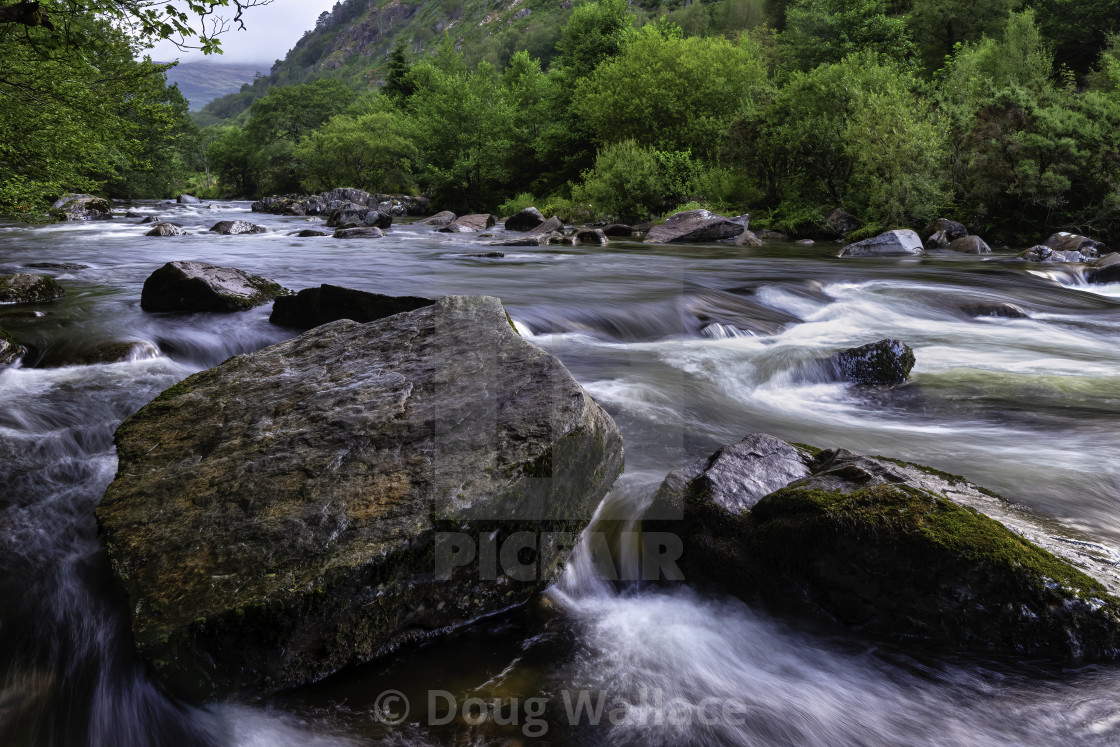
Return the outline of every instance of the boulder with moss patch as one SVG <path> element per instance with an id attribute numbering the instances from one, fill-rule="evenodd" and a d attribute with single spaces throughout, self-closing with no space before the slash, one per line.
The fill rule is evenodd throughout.
<path id="1" fill-rule="evenodd" d="M 524 602 L 553 580 L 568 552 L 550 533 L 580 532 L 623 467 L 619 429 L 555 357 L 519 337 L 497 298 L 445 297 L 434 304 L 367 324 L 341 320 L 187 378 L 125 421 L 115 435 L 120 470 L 96 511 L 115 574 L 128 594 L 135 640 L 141 654 L 176 691 L 193 695 L 283 688 L 320 679 L 339 669 Z M 481 559 L 501 546 L 504 572 L 491 573 Z"/>
<path id="2" fill-rule="evenodd" d="M 644 522 L 647 529 L 669 529 L 682 535 L 685 551 L 679 567 L 689 581 L 711 584 L 747 599 L 763 598 L 777 607 L 830 619 L 877 638 L 978 652 L 1064 659 L 1115 659 L 1120 653 L 1120 581 L 1113 551 L 1083 538 L 1063 536 L 991 493 L 959 477 L 917 465 L 879 457 L 863 457 L 844 450 L 823 450 L 788 444 L 770 436 L 759 434 L 668 476 Z"/>
<path id="3" fill-rule="evenodd" d="M 46 276 L 26 273 L 9 274 L 0 276 L 0 303 L 7 304 L 36 303 L 48 302 L 65 296 L 65 289 L 54 279 Z"/>

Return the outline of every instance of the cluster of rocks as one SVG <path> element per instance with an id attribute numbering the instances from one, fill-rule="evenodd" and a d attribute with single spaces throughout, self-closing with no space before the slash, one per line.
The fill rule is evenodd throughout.
<path id="1" fill-rule="evenodd" d="M 328 215 L 348 205 L 363 207 L 369 210 L 376 210 L 387 215 L 398 217 L 427 214 L 430 210 L 430 200 L 426 197 L 405 195 L 373 194 L 354 188 L 339 188 L 315 195 L 300 195 L 296 194 L 269 196 L 253 203 L 251 207 L 251 211 L 282 215 L 307 216 Z"/>
<path id="2" fill-rule="evenodd" d="M 987 254 L 991 252 L 989 245 L 979 236 L 969 234 L 967 229 L 963 224 L 940 217 L 923 231 L 927 238 L 923 240 L 915 231 L 908 229 L 898 229 L 884 232 L 876 236 L 846 245 L 838 255 L 844 257 L 872 257 L 920 255 L 931 250 L 943 250 L 966 254 Z"/>

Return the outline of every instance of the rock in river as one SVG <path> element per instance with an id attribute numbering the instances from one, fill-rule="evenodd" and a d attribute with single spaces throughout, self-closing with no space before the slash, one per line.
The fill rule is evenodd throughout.
<path id="1" fill-rule="evenodd" d="M 55 280 L 46 276 L 24 273 L 19 273 L 8 275 L 0 275 L 0 303 L 38 303 L 51 301 L 65 296 L 65 289 Z"/>
<path id="2" fill-rule="evenodd" d="M 272 280 L 250 274 L 238 269 L 221 267 L 193 261 L 168 262 L 146 279 L 142 291 L 141 308 L 148 311 L 228 312 L 245 310 L 268 302 L 279 296 L 291 293 Z"/>
<path id="3" fill-rule="evenodd" d="M 366 324 L 339 321 L 185 379 L 125 421 L 116 433 L 120 470 L 96 511 L 115 574 L 128 594 L 135 642 L 144 659 L 177 691 L 193 694 L 275 689 L 306 683 L 485 615 L 522 603 L 550 583 L 567 553 L 553 545 L 550 532 L 580 532 L 622 468 L 621 436 L 614 423 L 553 356 L 519 337 L 497 298 L 448 296 L 430 306 Z M 503 575 L 471 561 L 478 541 L 478 559 L 500 549 Z"/>
<path id="4" fill-rule="evenodd" d="M 415 222 L 415 225 L 431 226 L 440 227 L 444 227 L 450 224 L 456 220 L 456 214 L 450 211 L 443 211 L 436 214 Z"/>
<path id="5" fill-rule="evenodd" d="M 294 295 L 279 297 L 275 300 L 270 320 L 274 324 L 304 330 L 341 319 L 347 319 L 362 323 L 378 320 L 395 314 L 415 310 L 435 303 L 431 299 L 407 296 L 400 297 L 383 295 L 359 290 L 324 284 L 320 287 L 304 289 Z"/>
<path id="6" fill-rule="evenodd" d="M 0 367 L 8 366 L 17 362 L 26 353 L 25 349 L 16 342 L 7 331 L 0 327 Z"/>
<path id="7" fill-rule="evenodd" d="M 240 220 L 228 221 L 220 221 L 210 228 L 209 231 L 225 235 L 254 234 L 266 233 L 269 231 L 265 227 Z"/>
<path id="8" fill-rule="evenodd" d="M 1115 659 L 1120 653 L 1120 584 L 1107 547 L 1060 538 L 1008 503 L 961 478 L 917 465 L 879 457 L 862 457 L 847 451 L 794 446 L 760 433 L 667 476 L 643 524 L 646 529 L 672 530 L 681 536 L 684 550 L 677 567 L 689 583 L 707 583 L 748 599 L 762 598 L 777 607 L 829 619 L 876 638 L 988 653 L 1064 659 Z"/>
<path id="9" fill-rule="evenodd" d="M 169 222 L 158 222 L 144 235 L 157 237 L 164 236 L 182 236 L 187 233 L 182 226 L 178 224 Z"/>
<path id="10" fill-rule="evenodd" d="M 912 349 L 900 340 L 885 339 L 874 343 L 841 351 L 835 354 L 831 360 L 844 380 L 860 384 L 883 385 L 892 385 L 904 383 L 915 363 L 915 357 Z"/>
<path id="11" fill-rule="evenodd" d="M 914 231 L 906 229 L 888 231 L 875 237 L 850 244 L 842 249 L 839 256 L 844 257 L 870 257 L 885 256 L 918 255 L 924 252 L 922 241 Z"/>
<path id="12" fill-rule="evenodd" d="M 59 218 L 69 221 L 83 221 L 104 220 L 113 218 L 109 200 L 87 194 L 65 194 L 52 204 L 51 208 Z"/>
<path id="13" fill-rule="evenodd" d="M 542 213 L 536 207 L 527 207 L 510 217 L 505 222 L 505 230 L 522 232 L 529 231 L 543 223 L 545 219 Z"/>
<path id="14" fill-rule="evenodd" d="M 662 224 L 651 228 L 644 243 L 707 243 L 733 240 L 746 231 L 749 224 L 749 215 L 743 215 L 731 218 L 712 213 L 707 210 L 693 210 L 674 214 Z"/>

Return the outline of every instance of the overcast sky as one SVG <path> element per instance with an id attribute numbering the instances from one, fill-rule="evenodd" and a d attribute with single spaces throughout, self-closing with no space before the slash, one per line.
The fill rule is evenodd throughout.
<path id="1" fill-rule="evenodd" d="M 163 42 L 152 48 L 149 53 L 154 60 L 166 62 L 170 60 L 249 63 L 265 63 L 265 71 L 276 59 L 282 59 L 306 31 L 310 30 L 321 13 L 332 8 L 337 0 L 274 0 L 270 5 L 249 9 L 243 16 L 245 31 L 233 28 L 220 36 L 223 54 L 206 56 L 197 51 L 181 51 L 168 42 Z"/>

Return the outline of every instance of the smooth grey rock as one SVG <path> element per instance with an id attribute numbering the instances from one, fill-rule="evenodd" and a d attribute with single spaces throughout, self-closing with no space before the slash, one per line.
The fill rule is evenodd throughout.
<path id="1" fill-rule="evenodd" d="M 201 200 L 194 196 L 187 194 L 179 194 L 176 201 L 179 204 L 188 204 L 192 205 L 201 204 Z"/>
<path id="2" fill-rule="evenodd" d="M 915 363 L 915 357 L 912 349 L 900 340 L 885 339 L 874 343 L 841 351 L 835 354 L 831 360 L 835 365 L 841 378 L 854 383 L 877 385 L 892 385 L 904 383 Z"/>
<path id="3" fill-rule="evenodd" d="M 186 232 L 181 225 L 169 222 L 159 222 L 154 225 L 152 229 L 145 233 L 146 236 L 184 236 Z"/>
<path id="4" fill-rule="evenodd" d="M 734 239 L 747 230 L 750 216 L 746 215 L 731 218 L 712 213 L 707 210 L 693 210 L 674 214 L 662 224 L 651 228 L 645 239 L 645 243 L 703 243 L 720 242 L 729 239 Z"/>
<path id="5" fill-rule="evenodd" d="M 381 211 L 352 203 L 349 203 L 331 212 L 326 222 L 326 226 L 341 229 L 367 227 L 376 227 L 382 229 L 388 229 L 392 224 L 392 215 Z"/>
<path id="6" fill-rule="evenodd" d="M 505 223 L 506 230 L 511 231 L 525 232 L 534 229 L 545 221 L 544 217 L 538 209 L 534 207 L 527 207 L 516 214 L 508 218 Z"/>
<path id="7" fill-rule="evenodd" d="M 269 321 L 274 324 L 304 330 L 342 319 L 347 319 L 361 323 L 370 322 L 396 314 L 415 310 L 435 303 L 431 299 L 407 296 L 390 296 L 331 285 L 325 284 L 319 287 L 301 290 L 296 295 L 277 297 Z"/>
<path id="8" fill-rule="evenodd" d="M 1086 274 L 1087 281 L 1091 283 L 1109 283 L 1120 282 L 1120 253 L 1113 252 L 1105 256 L 1089 263 L 1090 267 Z"/>
<path id="9" fill-rule="evenodd" d="M 968 229 L 961 223 L 944 218 L 939 218 L 929 225 L 922 233 L 927 237 L 924 246 L 928 249 L 937 249 L 946 247 L 951 243 L 968 235 Z"/>
<path id="10" fill-rule="evenodd" d="M 442 227 L 449 225 L 456 220 L 456 214 L 450 211 L 443 211 L 427 218 L 417 221 L 415 225 Z"/>
<path id="11" fill-rule="evenodd" d="M 272 280 L 250 274 L 238 269 L 221 267 L 194 261 L 177 261 L 167 263 L 153 273 L 144 283 L 141 300 L 141 308 L 148 311 L 228 312 L 245 310 L 269 302 L 278 296 L 291 293 Z"/>
<path id="12" fill-rule="evenodd" d="M 729 239 L 723 242 L 737 246 L 759 247 L 763 245 L 762 241 L 753 232 L 746 230 L 733 239 Z"/>
<path id="13" fill-rule="evenodd" d="M 545 235 L 563 231 L 563 223 L 558 217 L 552 216 L 542 222 L 542 223 L 531 229 L 530 233 Z"/>
<path id="14" fill-rule="evenodd" d="M 0 303 L 39 303 L 51 301 L 65 296 L 65 289 L 54 279 L 46 276 L 26 273 L 18 273 L 9 275 L 0 275 Z"/>
<path id="15" fill-rule="evenodd" d="M 552 355 L 520 338 L 495 297 L 447 297 L 425 308 L 365 324 L 339 320 L 258 352 L 232 358 L 171 388 L 122 424 L 115 435 L 120 468 L 96 512 L 116 578 L 127 593 L 137 651 L 175 692 L 196 697 L 273 690 L 316 681 L 340 669 L 526 601 L 553 581 L 568 552 L 549 543 L 550 532 L 581 532 L 622 468 L 621 435 L 613 422 Z M 520 531 L 545 542 L 532 568 L 509 567 L 496 580 L 478 564 L 437 566 L 437 542 L 446 557 L 444 531 L 486 542 L 504 542 Z"/>
<path id="16" fill-rule="evenodd" d="M 440 229 L 441 232 L 451 233 L 468 232 L 481 232 L 496 225 L 496 217 L 490 214 L 471 214 L 458 217 L 455 221 Z"/>
<path id="17" fill-rule="evenodd" d="M 210 228 L 209 231 L 225 235 L 255 234 L 268 233 L 267 229 L 262 226 L 250 223 L 246 221 L 238 220 L 228 221 L 220 221 Z"/>
<path id="18" fill-rule="evenodd" d="M 906 229 L 888 231 L 875 237 L 844 246 L 839 255 L 843 257 L 867 257 L 890 256 L 919 255 L 924 253 L 922 242 L 914 231 Z"/>
<path id="19" fill-rule="evenodd" d="M 971 254 L 986 254 L 991 253 L 991 248 L 979 236 L 971 235 L 952 240 L 943 249 L 960 253 Z"/>
<path id="20" fill-rule="evenodd" d="M 368 227 L 360 227 L 339 229 L 333 234 L 334 238 L 346 239 L 369 238 L 382 238 L 386 234 L 379 228 L 372 226 Z"/>
<path id="21" fill-rule="evenodd" d="M 1043 245 L 1037 245 L 1021 252 L 1018 257 L 1027 261 L 1041 263 L 1082 263 L 1088 260 L 1080 252 L 1055 250 L 1051 247 Z"/>

